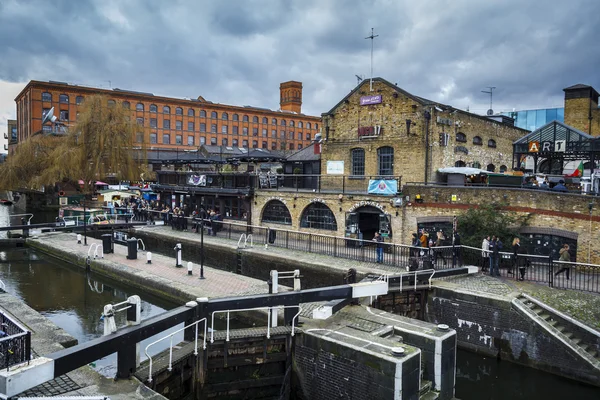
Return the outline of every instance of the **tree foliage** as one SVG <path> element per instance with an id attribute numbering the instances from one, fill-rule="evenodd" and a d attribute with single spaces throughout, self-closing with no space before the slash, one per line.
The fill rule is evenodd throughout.
<path id="1" fill-rule="evenodd" d="M 476 247 L 480 247 L 483 239 L 485 237 L 494 235 L 501 238 L 503 243 L 510 243 L 514 237 L 520 237 L 519 232 L 522 227 L 528 225 L 531 214 L 519 215 L 513 212 L 507 211 L 503 211 L 501 205 L 495 204 L 489 204 L 475 208 L 471 208 L 462 214 L 458 216 L 458 229 L 462 239 L 461 243 L 465 245 Z"/>
<path id="2" fill-rule="evenodd" d="M 9 157 L 7 162 L 0 172 L 0 186 L 13 189 L 25 187 L 30 188 L 41 185 L 52 185 L 57 182 L 65 180 L 77 181 L 84 180 L 84 193 L 89 193 L 96 180 L 111 177 L 121 180 L 139 180 L 141 173 L 145 171 L 143 149 L 134 150 L 133 141 L 135 130 L 128 111 L 115 104 L 109 105 L 106 96 L 91 96 L 86 98 L 85 104 L 78 117 L 76 124 L 68 128 L 66 136 L 57 137 L 38 135 L 31 138 L 18 146 L 15 153 Z"/>

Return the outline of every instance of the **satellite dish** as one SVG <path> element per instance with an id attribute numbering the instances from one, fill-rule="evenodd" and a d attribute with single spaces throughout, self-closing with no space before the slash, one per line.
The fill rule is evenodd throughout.
<path id="1" fill-rule="evenodd" d="M 54 107 L 52 107 L 46 114 L 43 118 L 42 122 L 42 126 L 43 125 L 49 122 L 54 123 L 58 120 L 57 119 L 55 115 L 54 117 Z"/>
<path id="2" fill-rule="evenodd" d="M 490 116 L 492 116 L 494 112 L 493 111 L 492 109 L 488 109 L 487 111 L 487 115 Z"/>

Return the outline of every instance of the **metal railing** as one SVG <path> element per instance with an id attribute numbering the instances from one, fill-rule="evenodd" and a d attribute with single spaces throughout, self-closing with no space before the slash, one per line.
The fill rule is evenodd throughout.
<path id="1" fill-rule="evenodd" d="M 253 235 L 251 234 L 242 233 L 238 241 L 237 246 L 238 249 L 243 248 L 245 248 L 244 249 L 248 247 L 248 241 L 250 241 L 250 246 L 252 249 L 253 245 Z M 243 247 L 242 244 L 242 240 L 243 242 Z"/>
<path id="2" fill-rule="evenodd" d="M 11 366 L 17 365 L 25 362 L 29 362 L 31 358 L 31 332 L 0 310 L 0 369 L 6 368 L 7 372 Z"/>
<path id="3" fill-rule="evenodd" d="M 168 371 L 172 371 L 173 342 L 173 338 L 177 333 L 181 332 L 190 327 L 195 326 L 195 336 L 194 355 L 197 356 L 198 354 L 198 324 L 204 320 L 203 349 L 206 349 L 207 323 L 207 318 L 203 318 L 195 322 L 173 332 L 168 335 L 153 342 L 147 345 L 144 352 L 149 361 L 149 367 L 148 382 L 151 383 L 152 379 L 153 359 L 148 353 L 149 348 L 154 345 L 170 337 Z"/>
<path id="4" fill-rule="evenodd" d="M 307 191 L 319 193 L 347 193 L 351 194 L 368 193 L 370 180 L 381 180 L 394 181 L 398 192 L 401 188 L 401 176 L 374 175 L 370 176 L 362 175 L 334 175 L 302 174 L 277 174 L 233 173 L 189 172 L 158 171 L 157 176 L 157 188 L 167 189 L 171 186 L 179 189 L 198 190 L 204 189 L 243 190 L 251 191 L 255 189 L 279 191 Z"/>
<path id="5" fill-rule="evenodd" d="M 214 324 L 215 314 L 223 313 L 226 314 L 226 341 L 229 342 L 230 338 L 230 314 L 236 312 L 259 311 L 267 311 L 267 329 L 266 338 L 269 339 L 270 337 L 271 325 L 271 317 L 272 313 L 271 311 L 275 309 L 295 308 L 299 309 L 292 319 L 291 329 L 291 336 L 295 336 L 295 322 L 303 309 L 298 305 L 291 305 L 289 306 L 265 307 L 260 307 L 240 309 L 225 310 L 219 311 L 214 311 L 211 315 L 211 336 L 210 343 L 214 343 L 214 331 L 215 333 Z"/>

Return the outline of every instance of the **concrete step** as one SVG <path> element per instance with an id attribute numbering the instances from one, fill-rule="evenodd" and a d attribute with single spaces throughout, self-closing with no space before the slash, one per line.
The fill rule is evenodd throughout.
<path id="1" fill-rule="evenodd" d="M 542 313 L 538 313 L 539 316 L 546 321 L 547 321 L 551 318 L 550 314 L 549 314 L 545 312 L 540 312 Z"/>
<path id="2" fill-rule="evenodd" d="M 439 397 L 439 393 L 430 391 L 430 392 L 420 396 L 419 400 L 437 400 Z"/>
<path id="3" fill-rule="evenodd" d="M 431 391 L 432 383 L 431 381 L 427 380 L 422 380 L 421 382 L 420 395 L 423 395 Z"/>

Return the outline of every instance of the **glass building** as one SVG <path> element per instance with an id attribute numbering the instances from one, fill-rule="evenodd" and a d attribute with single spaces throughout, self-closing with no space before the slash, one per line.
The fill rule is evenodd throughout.
<path id="1" fill-rule="evenodd" d="M 561 122 L 564 122 L 564 108 L 550 108 L 548 109 L 526 110 L 507 112 L 503 112 L 500 114 L 515 119 L 514 126 L 532 131 L 554 120 Z"/>

